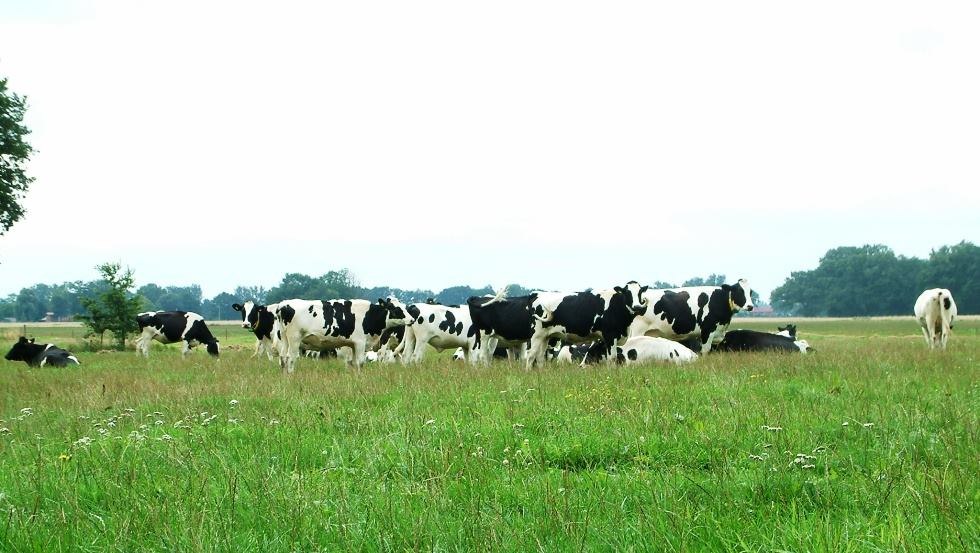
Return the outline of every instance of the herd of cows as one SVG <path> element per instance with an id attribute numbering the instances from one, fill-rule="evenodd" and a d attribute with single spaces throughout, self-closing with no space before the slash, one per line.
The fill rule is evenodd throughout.
<path id="1" fill-rule="evenodd" d="M 610 289 L 573 293 L 541 292 L 507 298 L 503 290 L 492 296 L 470 297 L 464 305 L 442 305 L 433 301 L 405 304 L 392 297 L 371 301 L 360 299 L 322 300 L 293 299 L 265 306 L 249 301 L 231 306 L 241 314 L 243 327 L 251 330 L 257 338 L 255 356 L 265 354 L 290 374 L 302 352 L 336 351 L 357 368 L 365 361 L 414 363 L 421 360 L 428 345 L 438 350 L 456 349 L 455 357 L 477 364 L 489 363 L 495 356 L 522 360 L 529 369 L 550 359 L 585 364 L 605 361 L 627 364 L 655 361 L 687 363 L 710 351 L 812 351 L 806 341 L 797 339 L 795 325 L 782 326 L 777 333 L 728 329 L 736 312 L 754 309 L 748 282 L 743 279 L 732 285 L 653 289 L 633 281 Z M 137 352 L 148 357 L 151 342 L 182 343 L 184 356 L 195 345 L 204 344 L 211 355 L 219 356 L 218 342 L 198 313 L 179 311 L 157 311 L 138 314 Z M 936 288 L 922 292 L 913 309 L 929 348 L 945 348 L 957 313 L 950 291 Z M 79 364 L 77 357 L 53 344 L 38 344 L 22 336 L 5 358 L 34 366 Z"/>

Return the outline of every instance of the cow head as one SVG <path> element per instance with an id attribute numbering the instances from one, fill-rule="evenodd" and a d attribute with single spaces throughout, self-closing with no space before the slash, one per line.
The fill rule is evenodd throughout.
<path id="1" fill-rule="evenodd" d="M 631 312 L 638 315 L 644 314 L 648 303 L 648 299 L 644 297 L 644 293 L 648 290 L 648 286 L 641 286 L 635 281 L 631 281 L 622 287 L 617 286 L 613 289 L 624 297 L 624 303 Z"/>
<path id="2" fill-rule="evenodd" d="M 386 298 L 378 298 L 377 303 L 387 311 L 386 327 L 388 327 L 406 324 L 406 320 L 409 316 L 406 310 L 406 306 L 393 296 Z"/>
<path id="3" fill-rule="evenodd" d="M 214 339 L 213 341 L 206 344 L 207 353 L 214 357 L 219 357 L 219 343 L 217 339 Z"/>
<path id="4" fill-rule="evenodd" d="M 259 323 L 259 317 L 257 308 L 252 300 L 249 300 L 241 304 L 236 303 L 231 306 L 235 311 L 239 311 L 242 316 L 242 327 L 248 329 L 254 330 Z"/>
<path id="5" fill-rule="evenodd" d="M 34 358 L 44 346 L 34 344 L 35 340 L 33 337 L 29 340 L 25 337 L 21 336 L 18 341 L 6 355 L 4 359 L 12 361 L 24 361 L 29 363 Z"/>
<path id="6" fill-rule="evenodd" d="M 754 307 L 751 297 L 751 290 L 746 279 L 741 279 L 734 285 L 723 284 L 721 288 L 729 293 L 729 307 L 734 314 L 742 309 L 752 311 Z"/>

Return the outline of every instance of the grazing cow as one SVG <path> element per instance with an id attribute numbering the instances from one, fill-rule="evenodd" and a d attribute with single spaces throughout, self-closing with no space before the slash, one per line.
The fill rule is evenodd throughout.
<path id="1" fill-rule="evenodd" d="M 749 311 L 753 309 L 750 286 L 743 278 L 733 285 L 692 287 L 664 290 L 648 290 L 644 297 L 648 309 L 634 320 L 629 331 L 629 336 L 657 336 L 677 341 L 695 337 L 701 340 L 701 353 L 707 353 L 714 343 L 720 342 L 731 321 L 733 315 L 742 309 Z"/>
<path id="2" fill-rule="evenodd" d="M 11 361 L 23 361 L 32 367 L 42 367 L 47 365 L 61 367 L 71 364 L 80 364 L 79 360 L 71 352 L 57 347 L 53 344 L 35 344 L 35 339 L 28 339 L 22 336 L 6 355 L 5 359 Z"/>
<path id="3" fill-rule="evenodd" d="M 252 356 L 253 358 L 265 351 L 270 361 L 278 356 L 279 330 L 275 315 L 277 304 L 263 305 L 257 305 L 251 299 L 241 304 L 236 303 L 232 305 L 233 310 L 241 312 L 242 318 L 242 327 L 250 329 L 257 338 L 256 349 Z"/>
<path id="4" fill-rule="evenodd" d="M 535 319 L 526 366 L 529 370 L 535 363 L 544 363 L 548 340 L 554 335 L 571 343 L 589 341 L 594 341 L 589 357 L 595 354 L 597 358 L 608 355 L 614 343 L 627 337 L 628 330 L 635 317 L 646 310 L 643 295 L 648 287 L 639 285 L 636 281 L 631 281 L 624 286 L 608 290 L 591 291 L 567 294 L 540 291 L 532 304 Z"/>
<path id="5" fill-rule="evenodd" d="M 637 364 L 652 361 L 664 361 L 677 364 L 692 362 L 699 358 L 696 353 L 682 344 L 665 338 L 645 336 L 635 336 L 630 338 L 621 346 L 614 346 L 614 358 L 617 364 Z"/>
<path id="6" fill-rule="evenodd" d="M 783 327 L 777 327 L 778 330 L 777 335 L 784 336 L 790 338 L 796 339 L 797 328 L 795 324 L 788 324 Z"/>
<path id="7" fill-rule="evenodd" d="M 719 351 L 770 351 L 799 352 L 806 353 L 813 350 L 805 340 L 797 340 L 793 337 L 770 333 L 751 330 L 737 329 L 726 332 L 721 342 L 714 348 Z"/>
<path id="8" fill-rule="evenodd" d="M 305 338 L 312 336 L 319 338 L 321 346 L 329 346 L 337 348 L 350 348 L 351 354 L 346 361 L 359 369 L 364 360 L 366 351 L 372 347 L 385 329 L 400 324 L 404 324 L 405 315 L 404 306 L 394 298 L 380 299 L 373 303 L 366 300 L 308 300 L 296 299 L 280 302 L 276 310 L 276 316 L 279 323 L 282 343 L 280 349 L 280 364 L 287 373 L 293 373 L 301 344 Z"/>
<path id="9" fill-rule="evenodd" d="M 941 348 L 946 349 L 947 343 L 957 315 L 957 307 L 949 290 L 938 288 L 923 291 L 915 302 L 914 309 L 915 316 L 920 325 L 927 344 L 931 349 Z"/>
<path id="10" fill-rule="evenodd" d="M 424 357 L 426 345 L 430 345 L 440 351 L 451 348 L 463 348 L 466 356 L 473 365 L 481 361 L 481 340 L 480 331 L 473 325 L 468 308 L 423 303 L 409 304 L 406 309 L 409 316 L 407 320 L 402 358 L 403 364 L 419 361 Z"/>
<path id="11" fill-rule="evenodd" d="M 495 353 L 500 346 L 509 349 L 514 359 L 523 359 L 528 341 L 534 333 L 534 319 L 532 311 L 532 305 L 538 294 L 509 298 L 503 297 L 506 289 L 502 289 L 492 298 L 474 296 L 467 299 L 467 305 L 471 318 L 486 343 L 486 348 L 482 348 L 485 358 L 491 352 Z"/>
<path id="12" fill-rule="evenodd" d="M 137 351 L 148 358 L 150 343 L 153 339 L 165 344 L 183 341 L 182 357 L 186 355 L 194 345 L 205 344 L 208 354 L 218 358 L 219 352 L 218 341 L 211 333 L 204 321 L 203 317 L 196 313 L 181 311 L 156 311 L 140 313 L 136 316 L 140 334 L 136 340 Z"/>

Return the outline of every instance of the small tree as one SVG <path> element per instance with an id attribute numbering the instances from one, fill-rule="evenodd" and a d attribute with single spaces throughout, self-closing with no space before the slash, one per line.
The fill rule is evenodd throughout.
<path id="1" fill-rule="evenodd" d="M 96 267 L 101 274 L 107 289 L 98 296 L 81 298 L 81 303 L 88 313 L 79 317 L 92 331 L 100 336 L 100 343 L 104 337 L 105 330 L 111 331 L 116 341 L 116 349 L 124 350 L 126 335 L 137 330 L 136 317 L 141 310 L 142 300 L 130 291 L 134 284 L 133 273 L 128 268 L 120 275 L 121 264 L 117 263 L 105 263 Z"/>
<path id="2" fill-rule="evenodd" d="M 4 234 L 16 222 L 24 215 L 21 202 L 33 179 L 26 174 L 24 166 L 34 151 L 25 138 L 30 132 L 22 123 L 26 107 L 25 99 L 7 90 L 7 79 L 3 78 L 0 81 L 0 235 Z"/>

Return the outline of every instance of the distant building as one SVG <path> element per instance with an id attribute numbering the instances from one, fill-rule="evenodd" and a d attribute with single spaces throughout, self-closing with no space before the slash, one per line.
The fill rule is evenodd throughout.
<path id="1" fill-rule="evenodd" d="M 53 322 L 56 320 L 54 314 L 54 312 L 46 312 L 45 316 L 38 322 Z"/>

